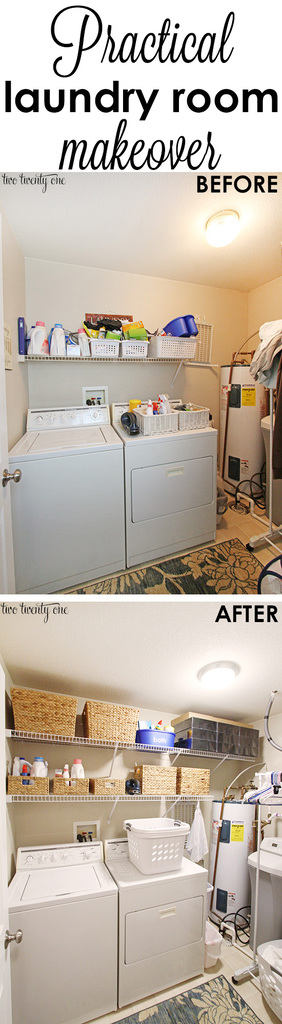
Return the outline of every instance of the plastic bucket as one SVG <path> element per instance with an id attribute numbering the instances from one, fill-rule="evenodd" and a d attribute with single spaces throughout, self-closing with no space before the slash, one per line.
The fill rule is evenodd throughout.
<path id="1" fill-rule="evenodd" d="M 198 336 L 198 330 L 194 318 L 192 314 L 188 314 L 184 316 L 174 319 L 166 325 L 164 329 L 166 333 L 176 337 L 182 337 Z"/>

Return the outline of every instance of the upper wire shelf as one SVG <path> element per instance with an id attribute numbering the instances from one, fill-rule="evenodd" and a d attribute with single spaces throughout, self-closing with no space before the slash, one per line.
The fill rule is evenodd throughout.
<path id="1" fill-rule="evenodd" d="M 119 742 L 108 740 L 91 739 L 81 736 L 69 737 L 22 731 L 6 729 L 6 737 L 16 740 L 30 742 L 40 742 L 53 745 L 63 744 L 96 748 L 137 751 L 153 753 L 168 753 L 175 756 L 202 757 L 213 759 L 237 760 L 250 762 L 255 761 L 255 757 L 237 754 L 212 751 L 194 750 L 174 746 L 172 747 L 162 745 L 156 746 L 141 744 L 133 744 L 126 742 Z"/>

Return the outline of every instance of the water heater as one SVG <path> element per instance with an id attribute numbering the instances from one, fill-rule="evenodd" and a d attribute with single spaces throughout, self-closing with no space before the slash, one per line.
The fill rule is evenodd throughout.
<path id="1" fill-rule="evenodd" d="M 224 806 L 222 825 L 219 826 L 221 806 L 221 801 L 214 800 L 212 806 L 211 840 L 210 847 L 209 880 L 213 885 L 213 877 L 219 828 L 220 836 L 216 877 L 215 876 L 212 910 L 210 915 L 213 920 L 218 921 L 218 917 L 223 918 L 226 914 L 235 913 L 243 907 L 250 905 L 250 879 L 248 865 L 248 857 L 253 850 L 253 824 L 255 812 L 255 805 L 234 801 L 226 802 Z"/>
<path id="2" fill-rule="evenodd" d="M 266 400 L 266 393 L 263 385 L 256 382 L 251 376 L 247 365 L 234 363 L 230 385 L 229 409 L 227 414 L 227 400 L 230 377 L 230 366 L 221 366 L 220 422 L 220 473 L 224 478 L 227 491 L 229 485 L 234 485 L 229 488 L 232 493 L 241 480 L 244 484 L 243 490 L 250 494 L 250 488 L 247 482 L 253 475 L 259 473 L 265 460 L 265 453 L 261 427 L 261 419 L 267 413 Z M 227 431 L 224 470 L 223 474 L 223 454 L 226 420 L 227 416 Z"/>

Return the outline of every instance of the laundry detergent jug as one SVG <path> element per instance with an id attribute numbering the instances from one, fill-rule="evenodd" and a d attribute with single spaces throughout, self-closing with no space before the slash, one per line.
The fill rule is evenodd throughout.
<path id="1" fill-rule="evenodd" d="M 45 325 L 43 321 L 36 321 L 36 325 L 32 327 L 30 333 L 29 337 L 30 339 L 28 345 L 27 351 L 28 355 L 49 355 L 49 347 L 46 329 Z"/>
<path id="2" fill-rule="evenodd" d="M 86 333 L 83 328 L 79 328 L 77 334 L 78 332 L 78 339 L 80 350 L 80 352 L 81 356 L 85 357 L 89 357 L 90 353 L 89 340 Z"/>
<path id="3" fill-rule="evenodd" d="M 50 352 L 50 356 L 66 356 L 66 343 L 65 332 L 61 323 L 56 323 L 50 332 L 48 339 Z"/>

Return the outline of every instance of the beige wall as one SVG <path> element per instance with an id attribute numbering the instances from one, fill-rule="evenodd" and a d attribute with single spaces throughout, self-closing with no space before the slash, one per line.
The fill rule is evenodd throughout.
<path id="1" fill-rule="evenodd" d="M 28 403 L 28 383 L 27 366 L 18 363 L 18 335 L 17 320 L 20 315 L 25 316 L 25 275 L 24 258 L 5 214 L 2 212 L 3 260 L 3 282 L 4 316 L 5 322 L 11 327 L 13 368 L 5 371 L 8 434 L 8 445 L 10 449 L 23 434 L 25 427 L 25 420 Z"/>
<path id="2" fill-rule="evenodd" d="M 147 329 L 153 331 L 174 317 L 184 312 L 191 312 L 214 324 L 213 363 L 228 362 L 232 353 L 243 342 L 247 329 L 247 295 L 234 290 L 222 289 L 99 269 L 26 259 L 26 274 L 27 320 L 30 325 L 38 318 L 43 319 L 48 330 L 57 319 L 69 330 L 77 330 L 86 312 L 109 311 L 133 314 L 134 319 L 142 319 Z M 50 364 L 35 363 L 29 366 L 29 399 L 31 405 L 74 404 L 82 402 L 82 386 L 109 383 L 109 401 L 125 401 L 131 397 L 149 398 L 161 391 L 209 406 L 218 426 L 218 410 L 219 400 L 218 371 L 190 368 L 180 371 L 173 391 L 170 385 L 177 365 L 127 364 Z"/>
<path id="3" fill-rule="evenodd" d="M 250 292 L 248 298 L 248 335 L 259 328 L 263 323 L 282 318 L 282 276 Z M 259 338 L 254 339 L 255 343 L 259 342 Z"/>

